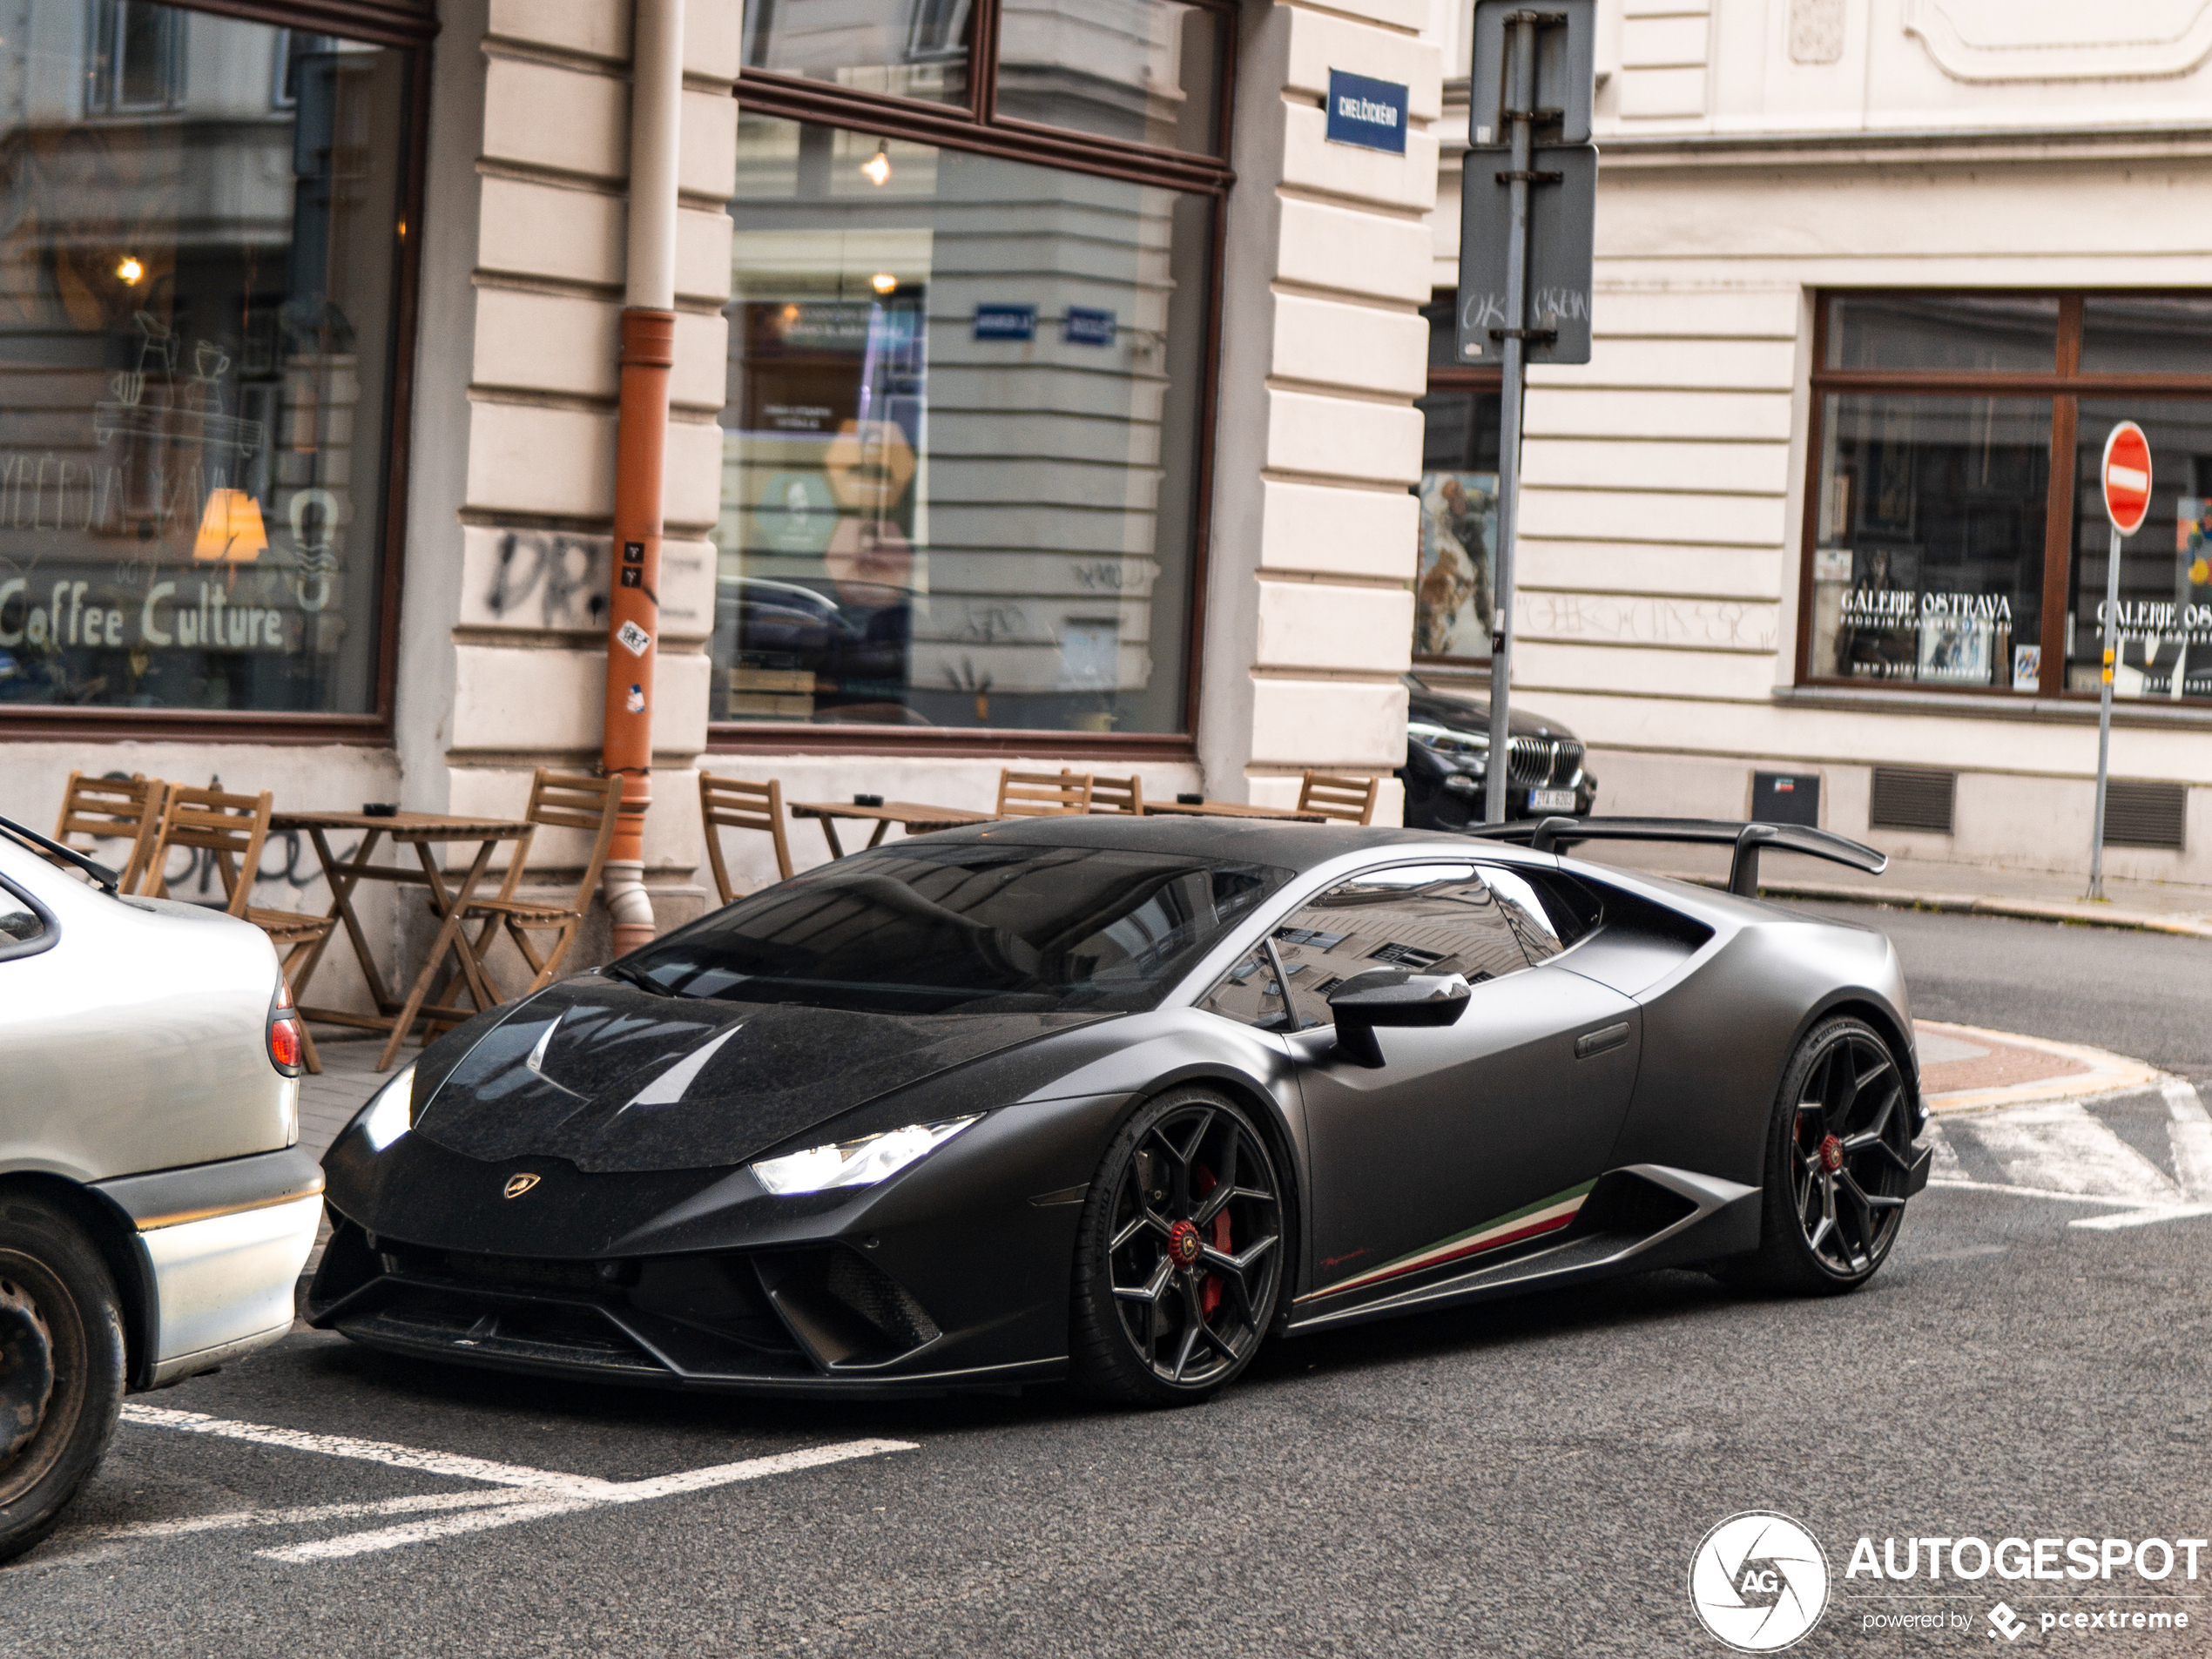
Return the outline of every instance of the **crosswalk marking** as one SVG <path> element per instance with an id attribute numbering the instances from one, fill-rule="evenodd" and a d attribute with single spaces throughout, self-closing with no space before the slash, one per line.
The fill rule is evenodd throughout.
<path id="1" fill-rule="evenodd" d="M 2100 1231 L 2212 1214 L 2212 1117 L 2188 1082 L 2170 1076 L 2157 1080 L 2168 1112 L 2173 1173 L 2127 1142 L 2101 1117 L 2075 1101 L 2043 1102 L 1986 1113 L 1946 1117 L 1931 1124 L 1926 1136 L 1932 1152 L 1930 1185 L 2005 1193 L 2112 1208 L 2108 1213 L 2078 1217 L 2070 1225 Z M 1978 1179 L 1974 1164 L 1985 1170 L 1994 1165 L 1999 1179 Z M 1973 1150 L 1973 1163 L 1960 1156 L 1962 1147 Z"/>

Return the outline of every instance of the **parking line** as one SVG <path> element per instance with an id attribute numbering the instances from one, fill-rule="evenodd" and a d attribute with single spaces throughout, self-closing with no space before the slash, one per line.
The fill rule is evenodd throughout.
<path id="1" fill-rule="evenodd" d="M 2168 1076 L 2161 1083 L 2161 1092 L 2169 1110 L 2168 1133 L 2180 1185 L 2193 1201 L 2212 1201 L 2212 1118 L 2193 1086 L 2184 1079 Z"/>
<path id="2" fill-rule="evenodd" d="M 84 1534 L 84 1541 L 132 1541 L 253 1527 L 314 1524 L 330 1521 L 509 1505 L 528 1501 L 530 1494 L 524 1491 L 502 1489 L 416 1495 L 379 1501 L 231 1512 L 160 1521 L 138 1522 L 94 1530 Z"/>
<path id="3" fill-rule="evenodd" d="M 400 1525 L 258 1553 L 265 1558 L 294 1563 L 341 1558 L 599 1507 L 646 1501 L 889 1453 L 921 1449 L 915 1443 L 873 1439 L 826 1445 L 632 1481 L 614 1481 L 376 1441 L 241 1422 L 133 1403 L 122 1408 L 125 1421 L 284 1449 L 369 1461 L 412 1471 L 487 1483 L 504 1490 L 285 1511 L 246 1512 L 192 1521 L 146 1523 L 147 1532 L 130 1528 L 111 1535 L 158 1535 L 227 1526 L 273 1524 L 436 1509 L 449 1511 Z"/>

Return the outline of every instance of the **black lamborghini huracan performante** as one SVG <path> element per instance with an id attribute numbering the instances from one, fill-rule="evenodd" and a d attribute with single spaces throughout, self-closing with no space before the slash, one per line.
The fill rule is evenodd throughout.
<path id="1" fill-rule="evenodd" d="M 1813 1293 L 1853 1289 L 1881 1266 L 1929 1167 L 1905 986 L 1882 934 L 1797 915 L 1753 899 L 1758 850 L 1777 846 L 1879 868 L 1880 854 L 1821 832 L 1772 826 L 1556 818 L 1503 831 L 1529 846 L 1406 830 L 1088 816 L 940 832 L 852 856 L 752 894 L 629 956 L 455 1028 L 370 1101 L 325 1159 L 334 1231 L 310 1293 L 312 1323 L 395 1353 L 557 1376 L 771 1394 L 926 1392 L 1069 1378 L 1107 1399 L 1166 1404 L 1203 1399 L 1239 1373 L 1264 1339 L 1660 1266 L 1698 1265 L 1764 1287 Z M 1575 860 L 1560 848 L 1601 837 L 1735 841 L 1733 894 Z"/>

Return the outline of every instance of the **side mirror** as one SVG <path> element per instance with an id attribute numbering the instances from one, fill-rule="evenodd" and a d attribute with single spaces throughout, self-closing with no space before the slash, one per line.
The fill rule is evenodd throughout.
<path id="1" fill-rule="evenodd" d="M 1378 968 L 1348 978 L 1330 993 L 1327 1001 L 1335 1019 L 1338 1052 L 1354 1064 L 1378 1069 L 1386 1062 L 1374 1033 L 1377 1028 L 1443 1028 L 1455 1024 L 1467 1007 L 1472 992 L 1469 983 L 1462 974 L 1419 974 L 1402 968 Z"/>

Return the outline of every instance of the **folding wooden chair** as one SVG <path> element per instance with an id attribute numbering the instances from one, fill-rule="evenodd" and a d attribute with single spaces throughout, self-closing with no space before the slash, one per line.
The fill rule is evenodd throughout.
<path id="1" fill-rule="evenodd" d="M 704 772 L 699 777 L 701 808 L 710 864 L 721 902 L 725 906 L 739 895 L 731 882 L 718 834 L 722 829 L 764 831 L 771 834 L 780 878 L 788 880 L 794 872 L 786 839 L 786 815 L 779 781 L 754 782 Z"/>
<path id="2" fill-rule="evenodd" d="M 1323 774 L 1309 769 L 1305 772 L 1297 811 L 1320 814 L 1332 819 L 1366 825 L 1371 823 L 1379 786 L 1379 779 Z"/>
<path id="3" fill-rule="evenodd" d="M 509 1000 L 494 980 L 484 953 L 502 927 L 535 974 L 524 995 L 552 981 L 574 941 L 598 885 L 619 814 L 622 798 L 621 777 L 556 772 L 541 767 L 536 771 L 525 819 L 533 826 L 583 830 L 595 834 L 590 858 L 573 897 L 568 900 L 525 899 L 516 896 L 525 880 L 530 840 L 517 842 L 502 886 L 496 896 L 471 900 L 462 914 L 462 922 L 481 919 L 484 924 L 471 948 L 488 986 L 501 1001 Z M 552 934 L 550 947 L 541 955 L 534 944 L 533 934 Z"/>
<path id="4" fill-rule="evenodd" d="M 123 840 L 132 843 L 120 871 L 119 892 L 135 892 L 159 830 L 162 807 L 168 786 L 162 780 L 135 773 L 128 781 L 71 772 L 53 840 L 69 846 L 72 834 L 95 840 Z"/>
<path id="5" fill-rule="evenodd" d="M 1089 774 L 1016 772 L 1002 767 L 995 810 L 997 817 L 1079 815 L 1089 813 L 1094 780 Z"/>
<path id="6" fill-rule="evenodd" d="M 1143 799 L 1141 776 L 1133 774 L 1126 779 L 1093 778 L 1089 812 L 1099 815 L 1143 815 Z"/>
<path id="7" fill-rule="evenodd" d="M 161 814 L 159 829 L 147 859 L 140 891 L 148 896 L 169 897 L 165 868 L 171 848 L 186 848 L 204 855 L 218 872 L 226 913 L 261 928 L 278 949 L 287 991 L 295 968 L 328 936 L 338 918 L 258 907 L 249 902 L 273 808 L 271 792 L 248 796 L 182 786 L 170 786 Z M 320 1073 L 319 1055 L 303 1020 L 300 1022 L 307 1069 Z"/>

